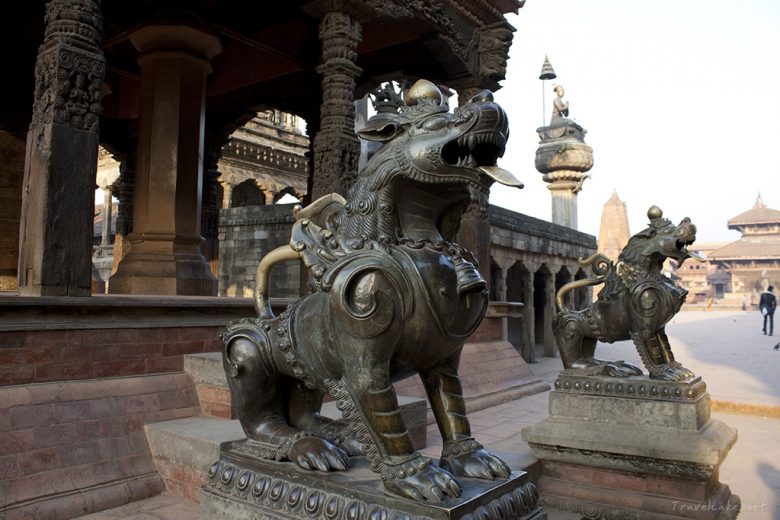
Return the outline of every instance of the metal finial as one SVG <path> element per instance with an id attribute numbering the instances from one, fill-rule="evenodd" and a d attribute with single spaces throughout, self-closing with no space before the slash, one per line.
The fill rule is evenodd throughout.
<path id="1" fill-rule="evenodd" d="M 557 76 L 547 56 L 545 56 L 540 76 L 539 77 L 540 80 L 546 80 L 555 79 Z"/>

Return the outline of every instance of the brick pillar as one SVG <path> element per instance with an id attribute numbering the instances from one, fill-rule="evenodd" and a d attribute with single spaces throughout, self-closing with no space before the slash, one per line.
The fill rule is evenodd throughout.
<path id="1" fill-rule="evenodd" d="M 120 262 L 109 286 L 111 293 L 141 294 L 217 295 L 217 281 L 201 251 L 201 202 L 203 167 L 206 78 L 211 71 L 209 60 L 222 49 L 216 37 L 187 26 L 166 25 L 162 26 L 145 26 L 129 35 L 129 40 L 139 51 L 141 94 L 133 221 L 133 231 L 129 238 L 131 250 Z"/>
<path id="2" fill-rule="evenodd" d="M 20 293 L 24 295 L 89 296 L 91 289 L 94 194 L 98 147 L 98 122 L 101 105 L 100 91 L 105 74 L 105 61 L 100 46 L 102 19 L 99 0 L 53 0 L 47 5 L 44 41 L 38 52 L 32 121 L 28 132 L 20 229 L 20 243 L 18 276 Z"/>
<path id="3" fill-rule="evenodd" d="M 319 36 L 322 41 L 322 50 L 323 62 L 316 70 L 322 75 L 322 89 L 323 95 L 320 113 L 320 125 L 313 140 L 314 164 L 312 179 L 311 201 L 332 192 L 338 192 L 345 196 L 356 178 L 360 149 L 359 139 L 355 133 L 355 111 L 354 102 L 355 80 L 363 71 L 355 63 L 357 56 L 356 48 L 362 39 L 361 25 L 348 14 L 339 11 L 325 13 L 320 24 Z"/>

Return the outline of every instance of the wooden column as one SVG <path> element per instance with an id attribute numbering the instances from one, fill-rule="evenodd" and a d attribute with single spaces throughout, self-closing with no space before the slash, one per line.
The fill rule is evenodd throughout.
<path id="1" fill-rule="evenodd" d="M 140 51 L 141 81 L 140 116 L 135 178 L 133 231 L 129 238 L 131 250 L 120 262 L 109 286 L 111 293 L 128 294 L 217 295 L 217 282 L 201 250 L 201 201 L 203 170 L 206 77 L 211 71 L 209 60 L 222 50 L 216 37 L 185 25 L 145 26 L 129 35 L 130 42 Z"/>
<path id="2" fill-rule="evenodd" d="M 336 192 L 346 195 L 356 177 L 361 144 L 355 132 L 355 113 L 354 102 L 355 80 L 363 71 L 355 63 L 357 56 L 356 48 L 362 39 L 362 30 L 359 22 L 346 13 L 336 11 L 326 13 L 322 16 L 319 34 L 322 44 L 323 63 L 316 69 L 322 76 L 322 89 L 323 95 L 320 113 L 320 125 L 313 140 L 314 166 L 311 193 L 311 201 L 329 193 Z"/>
<path id="3" fill-rule="evenodd" d="M 100 92 L 105 74 L 105 61 L 100 46 L 102 19 L 99 0 L 53 0 L 47 5 L 45 37 L 37 56 L 33 114 L 27 140 L 20 232 L 19 268 L 19 292 L 24 295 L 90 296 L 91 288 L 94 192 L 98 146 L 98 120 L 101 108 Z"/>

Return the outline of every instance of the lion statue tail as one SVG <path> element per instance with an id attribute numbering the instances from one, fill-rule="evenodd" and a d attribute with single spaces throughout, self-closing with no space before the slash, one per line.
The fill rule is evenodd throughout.
<path id="1" fill-rule="evenodd" d="M 586 258 L 578 260 L 578 264 L 583 267 L 591 266 L 591 270 L 597 276 L 594 278 L 582 279 L 567 283 L 560 288 L 556 294 L 556 303 L 558 312 L 569 312 L 570 310 L 565 307 L 564 300 L 566 294 L 571 291 L 580 288 L 598 285 L 605 282 L 607 273 L 613 268 L 613 263 L 609 258 L 600 253 L 596 253 Z"/>

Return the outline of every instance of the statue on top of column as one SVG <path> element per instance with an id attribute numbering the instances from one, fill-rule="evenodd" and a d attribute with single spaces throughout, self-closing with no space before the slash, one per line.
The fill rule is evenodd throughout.
<path id="1" fill-rule="evenodd" d="M 553 89 L 557 96 L 553 102 L 553 109 L 550 126 L 553 126 L 562 122 L 569 116 L 569 105 L 568 101 L 563 101 L 564 91 L 564 87 L 558 83 Z"/>

